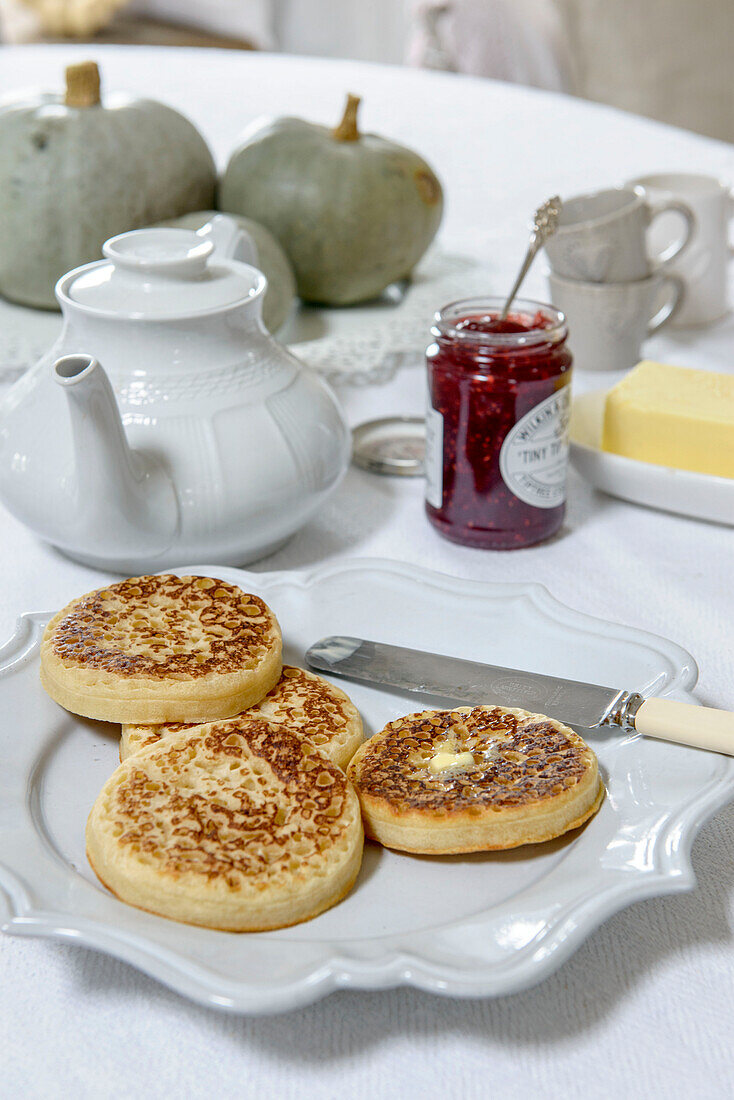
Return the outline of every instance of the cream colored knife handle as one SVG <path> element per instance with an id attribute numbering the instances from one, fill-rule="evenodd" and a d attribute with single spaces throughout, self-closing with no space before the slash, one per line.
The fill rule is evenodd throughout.
<path id="1" fill-rule="evenodd" d="M 637 711 L 634 720 L 635 729 L 641 734 L 734 756 L 734 713 L 716 709 L 703 707 L 663 698 L 653 698 L 644 701 Z"/>

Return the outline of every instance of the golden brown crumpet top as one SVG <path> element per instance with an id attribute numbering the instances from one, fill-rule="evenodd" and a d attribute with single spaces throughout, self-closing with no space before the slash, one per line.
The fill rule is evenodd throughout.
<path id="1" fill-rule="evenodd" d="M 393 722 L 362 747 L 348 773 L 361 794 L 386 801 L 395 812 L 434 811 L 438 814 L 486 809 L 515 809 L 554 797 L 574 787 L 596 764 L 595 755 L 582 739 L 570 729 L 542 716 L 495 707 L 484 706 L 440 712 L 430 711 L 408 715 Z M 430 760 L 449 743 L 452 753 L 472 753 L 473 763 L 434 774 L 429 767 Z"/>
<path id="2" fill-rule="evenodd" d="M 201 736 L 163 742 L 157 749 L 132 756 L 112 790 L 107 815 L 113 829 L 120 828 L 117 844 L 144 858 L 150 855 L 160 870 L 173 875 L 193 871 L 206 877 L 225 876 L 229 888 L 239 888 L 244 880 L 264 874 L 277 877 L 279 870 L 293 871 L 293 863 L 319 862 L 322 852 L 339 840 L 348 784 L 342 771 L 281 726 L 261 720 L 232 720 L 208 725 Z M 253 772 L 248 765 L 251 759 L 261 760 L 274 778 Z M 197 784 L 191 789 L 187 784 L 188 777 Z"/>
<path id="3" fill-rule="evenodd" d="M 289 732 L 285 724 L 241 717 L 183 730 L 127 758 L 106 782 L 91 811 L 86 831 L 88 859 L 101 881 L 123 901 L 163 916 L 224 931 L 255 931 L 282 927 L 313 917 L 341 899 L 354 884 L 362 860 L 363 834 L 358 798 L 343 772 L 312 745 Z"/>
<path id="4" fill-rule="evenodd" d="M 317 675 L 293 666 L 284 665 L 280 679 L 260 703 L 242 714 L 251 718 L 259 717 L 286 723 L 290 731 L 305 737 L 329 758 L 342 767 L 346 766 L 362 740 L 362 722 L 358 711 L 346 694 L 339 688 Z M 192 727 L 195 723 L 166 723 L 161 725 L 143 726 L 127 725 L 123 727 L 120 756 L 124 760 L 132 753 L 158 742 L 163 737 Z"/>
<path id="5" fill-rule="evenodd" d="M 281 680 L 255 709 L 265 718 L 294 723 L 303 729 L 311 742 L 325 752 L 328 743 L 351 723 L 358 722 L 361 730 L 361 719 L 349 697 L 339 688 L 318 676 L 294 666 L 284 666 Z"/>
<path id="6" fill-rule="evenodd" d="M 163 575 L 131 578 L 83 596 L 54 628 L 52 653 L 67 667 L 77 667 L 127 677 L 199 678 L 210 673 L 227 673 L 255 667 L 279 635 L 278 625 L 265 602 L 226 582 L 203 577 Z"/>

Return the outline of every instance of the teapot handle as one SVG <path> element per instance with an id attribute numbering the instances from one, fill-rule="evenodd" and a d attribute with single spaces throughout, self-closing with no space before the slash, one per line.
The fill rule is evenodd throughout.
<path id="1" fill-rule="evenodd" d="M 203 226 L 197 232 L 197 236 L 210 241 L 214 246 L 214 258 L 229 259 L 248 264 L 257 268 L 259 259 L 257 248 L 250 234 L 240 227 L 235 219 L 225 214 L 216 214 Z"/>

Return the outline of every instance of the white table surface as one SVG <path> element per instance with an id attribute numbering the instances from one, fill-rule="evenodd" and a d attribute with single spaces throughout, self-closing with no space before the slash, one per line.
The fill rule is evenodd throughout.
<path id="1" fill-rule="evenodd" d="M 341 993 L 302 1011 L 275 1018 L 240 1019 L 193 1006 L 122 963 L 73 946 L 0 937 L 0 1097 L 197 1097 L 201 1096 L 402 1097 L 627 1096 L 731 1096 L 734 958 L 734 807 L 729 806 L 704 827 L 693 853 L 699 887 L 691 894 L 641 903 L 609 920 L 556 975 L 532 991 L 495 1001 L 451 1001 L 406 990 L 369 994 Z M 107 88 L 124 87 L 166 100 L 192 116 L 222 161 L 245 123 L 260 113 L 301 114 L 324 123 L 336 118 L 346 89 L 364 94 L 364 125 L 415 146 L 433 162 L 445 182 L 448 201 L 441 242 L 445 248 L 483 257 L 497 269 L 491 293 L 506 288 L 524 246 L 527 217 L 540 200 L 557 191 L 567 195 L 659 169 L 710 171 L 734 182 L 733 148 L 583 102 L 496 83 L 344 62 L 326 62 L 224 52 L 109 48 L 97 50 Z M 691 650 L 701 667 L 700 698 L 708 704 L 734 708 L 732 653 L 734 531 L 640 508 L 594 493 L 572 473 L 567 521 L 560 538 L 536 548 L 503 554 L 463 549 L 441 540 L 423 520 L 420 481 L 378 478 L 353 468 L 324 511 L 286 547 L 256 569 L 299 569 L 349 556 L 381 556 L 413 561 L 465 578 L 539 581 L 574 608 L 664 634 Z M 106 579 L 41 545 L 13 519 L 0 510 L 0 636 L 8 636 L 19 611 L 53 609 Z M 710 330 L 660 336 L 647 350 L 672 362 L 734 371 L 734 323 L 729 318 Z M 27 47 L 0 49 L 0 93 L 26 85 L 58 86 L 64 63 L 90 54 L 89 48 Z M 420 412 L 423 392 L 419 370 L 409 369 L 386 386 L 342 391 L 352 423 L 389 411 Z M 546 297 L 540 269 L 531 272 L 527 291 Z M 577 378 L 580 386 L 607 384 L 607 378 Z"/>

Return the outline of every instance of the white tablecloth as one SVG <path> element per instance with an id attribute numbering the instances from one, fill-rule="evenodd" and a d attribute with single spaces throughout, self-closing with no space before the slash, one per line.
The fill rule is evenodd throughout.
<path id="1" fill-rule="evenodd" d="M 207 1097 L 211 1096 L 392 1097 L 636 1096 L 730 1097 L 731 1036 L 734 1031 L 732 904 L 734 896 L 734 808 L 729 807 L 704 828 L 692 854 L 699 887 L 689 895 L 643 902 L 609 920 L 556 975 L 534 990 L 498 1001 L 454 1002 L 406 990 L 375 994 L 343 993 L 295 1014 L 257 1020 L 233 1018 L 194 1006 L 123 964 L 73 946 L 0 937 L 0 1097 Z M 223 160 L 242 126 L 260 112 L 299 113 L 325 122 L 337 116 L 345 89 L 364 94 L 364 125 L 417 147 L 432 160 L 445 181 L 448 199 L 442 246 L 481 256 L 497 270 L 490 292 L 505 289 L 524 246 L 526 220 L 538 201 L 559 190 L 563 195 L 659 169 L 696 169 L 734 179 L 734 149 L 580 101 L 488 82 L 341 62 L 328 63 L 225 53 L 109 49 L 99 53 L 107 87 L 124 86 L 163 98 L 191 114 Z M 560 537 L 537 548 L 503 554 L 464 549 L 440 540 L 422 517 L 421 482 L 378 478 L 353 468 L 325 510 L 286 547 L 257 569 L 297 569 L 346 556 L 382 556 L 414 561 L 466 578 L 541 581 L 560 599 L 581 610 L 667 635 L 689 649 L 701 664 L 700 699 L 732 709 L 733 530 L 623 504 L 595 493 L 572 474 L 567 522 Z M 15 520 L 0 512 L 0 635 L 7 636 L 19 611 L 53 609 L 104 579 L 38 544 Z M 734 324 L 727 319 L 713 330 L 660 337 L 648 350 L 673 362 L 733 370 Z M 0 52 L 0 90 L 58 83 L 62 65 L 85 50 L 35 47 Z M 385 386 L 342 391 L 352 422 L 388 411 L 421 411 L 422 374 L 412 367 Z M 544 277 L 538 269 L 530 276 L 528 291 L 545 297 Z"/>

